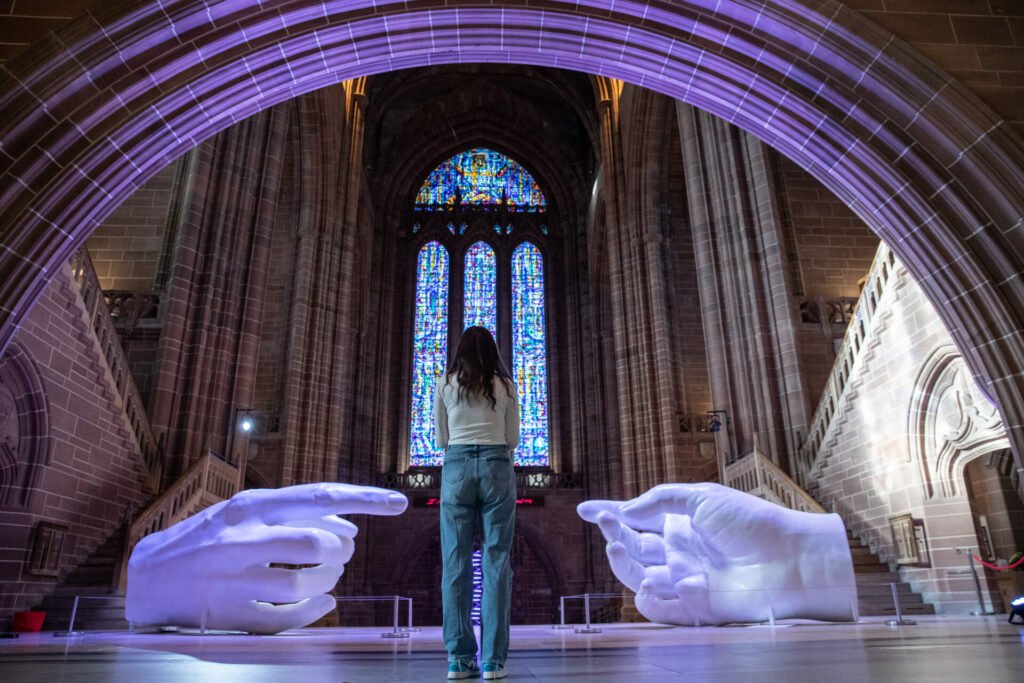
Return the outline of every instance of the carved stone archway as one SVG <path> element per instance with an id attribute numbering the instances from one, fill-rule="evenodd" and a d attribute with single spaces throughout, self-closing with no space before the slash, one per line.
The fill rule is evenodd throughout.
<path id="1" fill-rule="evenodd" d="M 233 123 L 291 97 L 347 79 L 416 66 L 456 62 L 504 62 L 559 67 L 618 78 L 700 107 L 750 132 L 802 166 L 844 201 L 898 253 L 942 316 L 974 372 L 999 403 L 1018 462 L 1024 453 L 1024 228 L 1024 144 L 976 98 L 921 55 L 852 10 L 833 0 L 681 0 L 670 2 L 552 0 L 537 6 L 516 1 L 432 0 L 411 4 L 397 0 L 293 0 L 151 0 L 125 3 L 69 23 L 4 67 L 0 85 L 0 227 L 0 351 L 7 347 L 21 321 L 56 269 L 130 193 L 180 154 Z"/>

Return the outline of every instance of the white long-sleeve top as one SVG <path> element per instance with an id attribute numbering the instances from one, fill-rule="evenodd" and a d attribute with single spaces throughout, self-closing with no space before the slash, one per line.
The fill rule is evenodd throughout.
<path id="1" fill-rule="evenodd" d="M 518 397 L 514 384 L 510 389 L 498 376 L 493 377 L 496 404 L 492 408 L 489 398 L 477 396 L 464 396 L 460 402 L 458 394 L 459 385 L 455 376 L 448 378 L 441 376 L 435 390 L 433 414 L 435 423 L 435 443 L 440 448 L 445 448 L 449 445 L 506 445 L 511 452 L 519 445 L 520 433 L 520 413 Z"/>

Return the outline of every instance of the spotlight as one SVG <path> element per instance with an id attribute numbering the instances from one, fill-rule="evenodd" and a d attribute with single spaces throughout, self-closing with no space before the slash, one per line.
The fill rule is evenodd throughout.
<path id="1" fill-rule="evenodd" d="M 246 433 L 251 432 L 254 427 L 254 421 L 250 416 L 246 415 L 240 420 L 239 426 L 242 431 Z"/>
<path id="2" fill-rule="evenodd" d="M 721 429 L 721 423 L 717 416 L 712 416 L 709 425 L 709 431 L 715 433 L 719 432 Z"/>
<path id="3" fill-rule="evenodd" d="M 1020 616 L 1023 624 L 1024 622 L 1024 596 L 1019 596 L 1012 600 L 1010 604 L 1011 606 L 1011 610 L 1009 618 L 1009 623 L 1014 623 L 1014 616 Z"/>

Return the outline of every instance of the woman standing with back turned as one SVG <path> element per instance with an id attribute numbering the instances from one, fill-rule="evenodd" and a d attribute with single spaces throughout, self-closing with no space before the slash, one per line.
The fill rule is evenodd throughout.
<path id="1" fill-rule="evenodd" d="M 510 550 L 513 537 L 516 493 L 512 454 L 519 441 L 519 404 L 514 382 L 500 361 L 494 339 L 486 327 L 468 327 L 463 334 L 448 372 L 439 381 L 435 392 L 434 413 L 437 446 L 446 449 L 442 471 L 441 510 L 443 633 L 449 660 L 448 679 L 463 679 L 480 673 L 476 661 L 477 645 L 471 620 L 474 537 L 479 529 L 482 539 L 483 591 L 481 613 L 483 679 L 505 678 L 504 666 L 509 647 L 511 584 Z"/>

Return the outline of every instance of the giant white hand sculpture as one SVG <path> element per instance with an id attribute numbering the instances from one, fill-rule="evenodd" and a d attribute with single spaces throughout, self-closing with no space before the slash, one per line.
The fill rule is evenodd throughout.
<path id="1" fill-rule="evenodd" d="M 797 512 L 716 483 L 659 485 L 630 501 L 586 501 L 577 507 L 581 518 L 598 524 L 607 542 L 606 551 L 615 576 L 635 593 L 636 608 L 650 621 L 684 625 L 707 625 L 801 617 L 829 621 L 854 621 L 857 595 L 850 550 L 844 525 L 838 515 Z"/>
<path id="2" fill-rule="evenodd" d="M 165 530 L 147 536 L 135 546 L 129 562 L 125 616 L 132 622 L 235 630 L 269 634 L 308 625 L 336 607 L 330 594 L 353 552 L 357 526 L 335 515 L 350 513 L 397 515 L 406 510 L 407 500 L 400 492 L 336 483 L 318 483 L 278 489 L 247 490 L 210 507 Z M 270 567 L 269 563 L 318 565 L 298 570 Z"/>

